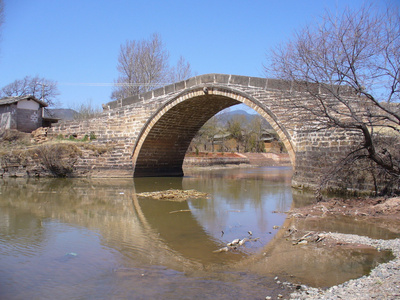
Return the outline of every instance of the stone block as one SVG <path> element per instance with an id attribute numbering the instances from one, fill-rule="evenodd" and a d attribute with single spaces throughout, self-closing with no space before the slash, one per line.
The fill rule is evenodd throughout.
<path id="1" fill-rule="evenodd" d="M 215 79 L 215 82 L 221 84 L 228 84 L 229 82 L 230 75 L 224 74 L 216 74 L 214 75 Z"/>
<path id="2" fill-rule="evenodd" d="M 238 85 L 247 86 L 245 87 L 249 86 L 249 77 L 245 76 L 233 75 L 231 75 L 229 82 L 229 84 Z"/>
<path id="3" fill-rule="evenodd" d="M 200 83 L 214 83 L 214 74 L 204 74 L 206 75 L 202 75 L 198 77 L 200 81 Z"/>
<path id="4" fill-rule="evenodd" d="M 149 91 L 149 92 L 144 93 L 140 95 L 145 101 L 148 100 L 152 99 L 153 97 L 153 91 Z"/>
<path id="5" fill-rule="evenodd" d="M 266 88 L 267 80 L 264 78 L 250 77 L 249 80 L 250 80 L 249 85 L 251 87 L 255 87 L 264 88 L 264 89 Z"/>
<path id="6" fill-rule="evenodd" d="M 165 94 L 164 89 L 164 87 L 156 89 L 153 91 L 153 93 L 154 97 L 158 97 L 163 95 Z"/>
<path id="7" fill-rule="evenodd" d="M 124 106 L 136 103 L 140 101 L 139 95 L 134 95 L 136 96 L 132 96 L 127 98 L 122 99 L 122 106 Z"/>
<path id="8" fill-rule="evenodd" d="M 185 81 L 180 81 L 182 82 L 175 83 L 175 91 L 179 91 L 185 89 Z"/>
<path id="9" fill-rule="evenodd" d="M 172 85 L 168 85 L 164 87 L 165 94 L 167 94 L 175 92 L 175 84 L 170 84 Z"/>
<path id="10" fill-rule="evenodd" d="M 112 109 L 113 109 L 117 107 L 117 101 L 112 101 L 110 102 L 109 102 L 105 105 L 108 106 L 109 106 L 111 110 Z"/>
<path id="11" fill-rule="evenodd" d="M 197 77 L 193 77 L 186 80 L 186 88 L 190 88 L 197 85 L 198 84 L 197 81 Z"/>
<path id="12" fill-rule="evenodd" d="M 290 91 L 291 89 L 291 82 L 282 80 L 274 79 L 268 79 L 267 82 L 267 89 L 272 89 Z"/>

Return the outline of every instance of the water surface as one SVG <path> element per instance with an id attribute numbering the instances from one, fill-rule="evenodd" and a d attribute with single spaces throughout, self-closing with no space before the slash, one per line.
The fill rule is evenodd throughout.
<path id="1" fill-rule="evenodd" d="M 312 254 L 309 250 L 304 258 L 297 252 L 291 254 L 292 248 L 287 249 L 278 243 L 273 252 L 266 251 L 266 245 L 273 245 L 278 231 L 275 227 L 284 225 L 286 213 L 292 205 L 309 201 L 310 196 L 293 194 L 290 186 L 291 168 L 250 168 L 243 169 L 209 170 L 190 172 L 183 178 L 99 179 L 4 179 L 0 185 L 0 299 L 192 299 L 230 299 L 235 298 L 258 299 L 290 292 L 275 281 L 274 276 L 289 276 L 293 281 L 323 286 L 365 274 L 374 266 L 385 259 L 384 255 L 364 251 L 354 254 L 336 254 L 335 265 L 323 281 L 309 274 L 320 274 L 314 268 L 319 256 L 315 256 L 313 263 L 307 263 Z M 180 202 L 163 201 L 137 196 L 141 192 L 166 190 L 169 189 L 194 189 L 208 194 L 207 197 Z M 213 252 L 236 238 L 250 237 L 249 231 L 257 241 L 249 242 L 236 250 L 222 253 Z M 285 259 L 284 268 L 268 259 L 269 252 L 272 258 L 278 253 L 287 253 L 294 259 Z M 331 257 L 328 252 L 321 260 L 326 261 Z M 342 267 L 350 262 L 352 269 Z"/>

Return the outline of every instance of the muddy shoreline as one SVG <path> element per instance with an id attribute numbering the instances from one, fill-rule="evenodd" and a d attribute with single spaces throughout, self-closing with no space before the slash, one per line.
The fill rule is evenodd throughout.
<path id="1" fill-rule="evenodd" d="M 396 258 L 386 263 L 382 263 L 372 270 L 369 275 L 362 276 L 361 278 L 350 280 L 338 285 L 335 285 L 327 289 L 314 288 L 303 285 L 295 292 L 290 295 L 291 299 L 399 299 L 400 295 L 400 239 L 388 240 L 372 239 L 367 237 L 355 235 L 335 233 L 327 233 L 326 236 L 339 242 L 345 242 L 351 244 L 360 244 L 373 247 L 379 251 L 386 250 L 390 250 Z"/>
<path id="2" fill-rule="evenodd" d="M 392 252 L 395 258 L 388 262 L 379 264 L 369 274 L 356 279 L 352 279 L 340 284 L 332 286 L 326 289 L 320 288 L 316 288 L 305 285 L 297 285 L 294 292 L 290 296 L 291 299 L 400 299 L 400 238 L 388 239 L 377 239 L 361 235 L 327 232 L 313 232 L 314 235 L 322 236 L 325 241 L 324 247 L 331 247 L 335 245 L 345 246 L 349 249 L 360 247 L 370 247 L 379 251 L 388 250 Z M 297 226 L 303 227 L 301 231 L 299 229 L 298 235 L 307 234 L 307 228 L 310 221 L 327 219 L 332 217 L 347 216 L 368 222 L 378 227 L 386 229 L 398 234 L 400 233 L 400 197 L 393 198 L 365 198 L 343 199 L 333 199 L 311 205 L 304 207 L 292 209 L 288 214 L 288 218 Z M 290 232 L 290 228 L 286 228 L 286 233 Z M 293 287 L 293 283 L 287 283 Z"/>

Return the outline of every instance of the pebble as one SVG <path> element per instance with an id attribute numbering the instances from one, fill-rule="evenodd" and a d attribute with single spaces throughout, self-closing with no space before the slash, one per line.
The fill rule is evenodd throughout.
<path id="1" fill-rule="evenodd" d="M 291 299 L 355 299 L 359 300 L 376 299 L 400 299 L 400 239 L 384 240 L 377 240 L 362 236 L 348 234 L 334 233 L 328 233 L 327 236 L 343 242 L 364 244 L 369 245 L 381 250 L 391 250 L 396 259 L 379 265 L 371 271 L 369 275 L 360 277 L 360 278 L 351 280 L 337 286 L 333 286 L 325 290 L 301 285 L 300 289 L 290 295 Z"/>

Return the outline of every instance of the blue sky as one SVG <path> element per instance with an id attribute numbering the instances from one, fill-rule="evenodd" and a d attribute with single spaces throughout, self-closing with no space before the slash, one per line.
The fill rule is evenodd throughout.
<path id="1" fill-rule="evenodd" d="M 170 62 L 173 66 L 181 55 L 191 64 L 192 70 L 198 74 L 219 73 L 263 77 L 263 65 L 268 50 L 291 37 L 295 30 L 309 23 L 316 22 L 326 9 L 335 13 L 347 6 L 354 8 L 360 7 L 366 1 L 352 0 L 294 0 L 210 1 L 206 0 L 198 1 L 107 0 L 3 0 L 5 5 L 5 23 L 2 28 L 0 44 L 0 88 L 27 75 L 44 77 L 58 82 L 61 106 L 67 108 L 75 108 L 81 103 L 88 103 L 97 106 L 110 101 L 112 86 L 91 86 L 86 83 L 113 83 L 118 76 L 116 68 L 120 46 L 127 40 L 147 39 L 155 32 L 159 33 L 170 55 Z M 398 4 L 397 0 L 371 1 L 382 7 L 386 2 Z"/>

